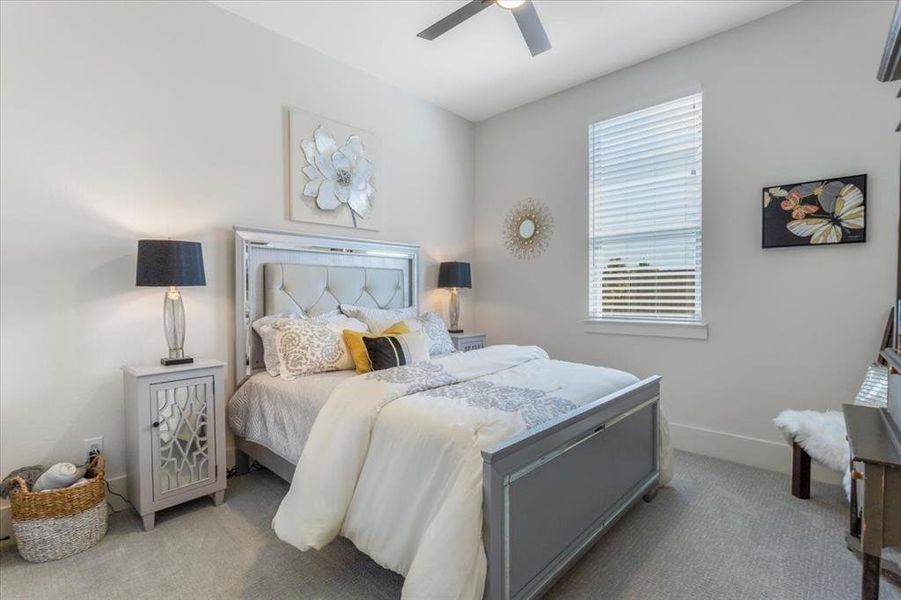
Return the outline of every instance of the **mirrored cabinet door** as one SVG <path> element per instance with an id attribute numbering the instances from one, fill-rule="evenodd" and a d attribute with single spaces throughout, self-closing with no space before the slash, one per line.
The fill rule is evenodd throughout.
<path id="1" fill-rule="evenodd" d="M 211 483 L 216 477 L 215 450 L 214 384 L 212 375 L 198 378 L 181 380 L 151 385 L 150 395 L 153 479 L 154 500 L 159 500 L 183 491 Z"/>

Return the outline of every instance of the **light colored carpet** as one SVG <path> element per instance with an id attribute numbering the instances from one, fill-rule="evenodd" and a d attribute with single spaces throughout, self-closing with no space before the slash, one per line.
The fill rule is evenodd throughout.
<path id="1" fill-rule="evenodd" d="M 675 481 L 650 504 L 639 503 L 549 592 L 548 598 L 663 599 L 693 599 L 848 600 L 859 597 L 860 561 L 843 546 L 847 510 L 838 487 L 814 485 L 812 500 L 802 501 L 791 497 L 788 476 L 678 452 Z M 40 565 L 24 563 L 8 540 L 0 546 L 0 596 L 4 600 L 27 598 L 89 598 L 106 599 L 211 598 L 296 599 L 398 598 L 403 578 L 379 567 L 342 538 L 321 551 L 302 553 L 278 540 L 268 525 L 288 485 L 264 470 L 230 480 L 226 502 L 217 508 L 206 498 L 157 514 L 157 529 L 143 534 L 138 517 L 128 510 L 111 516 L 109 535 L 96 547 L 67 559 Z M 883 580 L 882 599 L 901 599 L 900 591 Z"/>

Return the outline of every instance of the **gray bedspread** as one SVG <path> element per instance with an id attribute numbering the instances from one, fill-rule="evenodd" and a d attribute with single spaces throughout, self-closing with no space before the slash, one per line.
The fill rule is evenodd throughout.
<path id="1" fill-rule="evenodd" d="M 323 373 L 301 377 L 290 381 L 261 372 L 252 376 L 239 388 L 228 402 L 227 411 L 228 423 L 235 434 L 261 445 L 293 463 L 297 463 L 318 413 L 338 384 L 356 375 L 354 370 Z"/>

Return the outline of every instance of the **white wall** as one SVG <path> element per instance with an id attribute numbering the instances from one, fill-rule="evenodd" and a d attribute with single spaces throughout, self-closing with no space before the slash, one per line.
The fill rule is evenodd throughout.
<path id="1" fill-rule="evenodd" d="M 676 446 L 772 469 L 789 468 L 788 454 L 770 420 L 783 408 L 836 409 L 853 398 L 867 364 L 874 359 L 893 295 L 897 246 L 899 137 L 892 131 L 898 120 L 897 86 L 876 83 L 875 74 L 895 3 L 804 3 L 747 25 L 484 121 L 476 126 L 476 249 L 474 287 L 477 291 L 477 327 L 486 330 L 492 343 L 538 343 L 559 358 L 613 366 L 645 376 L 655 373 L 663 375 L 663 405 L 672 422 Z M 709 324 L 708 341 L 585 334 L 583 320 L 587 314 L 587 124 L 698 90 L 704 91 L 703 246 L 703 312 Z M 762 186 L 858 173 L 868 173 L 868 243 L 818 248 L 760 249 L 761 190 Z M 516 200 L 533 196 L 549 204 L 557 226 L 547 253 L 532 262 L 512 259 L 501 242 L 504 213 Z"/>
<path id="2" fill-rule="evenodd" d="M 468 257 L 472 246 L 473 126 L 468 122 L 206 3 L 2 3 L 0 68 L 0 228 L 0 331 L 0 474 L 23 465 L 81 458 L 84 438 L 104 435 L 111 476 L 124 472 L 122 364 L 157 361 L 166 348 L 162 332 L 162 290 L 134 287 L 136 240 L 149 236 L 203 241 L 208 287 L 185 289 L 188 353 L 233 361 L 233 287 L 232 226 L 236 224 L 354 236 L 351 229 L 319 227 L 287 220 L 283 106 L 295 105 L 377 133 L 383 139 L 379 199 L 391 207 L 384 230 L 360 235 L 422 244 L 425 287 L 435 287 L 438 260 Z M 445 292 L 426 292 L 425 304 L 446 304 Z"/>

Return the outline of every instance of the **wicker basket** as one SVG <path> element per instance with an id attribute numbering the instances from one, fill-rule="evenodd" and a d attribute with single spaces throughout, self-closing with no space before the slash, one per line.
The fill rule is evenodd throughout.
<path id="1" fill-rule="evenodd" d="M 107 532 L 107 510 L 105 492 L 104 468 L 105 462 L 102 455 L 97 455 L 88 467 L 85 477 L 91 481 L 82 485 L 41 492 L 30 492 L 25 481 L 19 477 L 13 479 L 18 488 L 10 496 L 13 533 L 17 542 L 18 553 L 26 560 L 32 562 L 43 562 L 63 558 L 80 552 L 98 543 Z"/>

